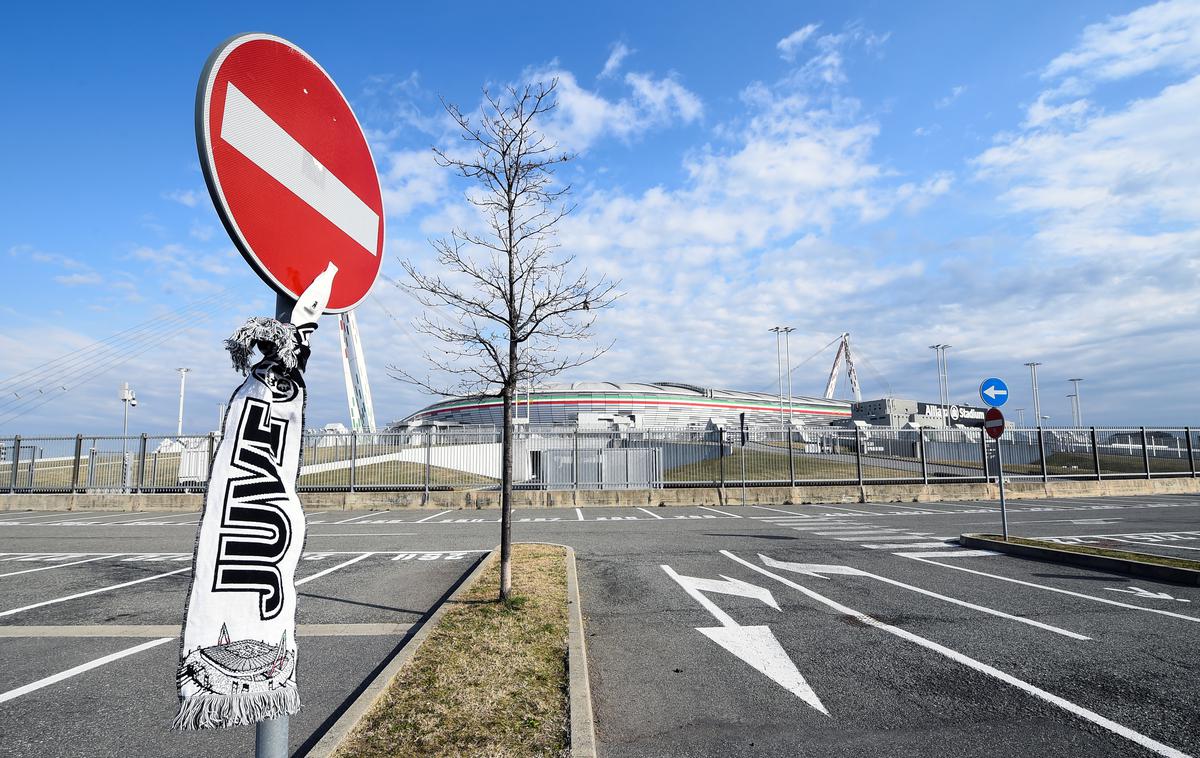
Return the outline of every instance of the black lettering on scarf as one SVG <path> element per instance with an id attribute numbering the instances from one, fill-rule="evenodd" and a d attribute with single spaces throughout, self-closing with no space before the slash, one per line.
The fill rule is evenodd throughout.
<path id="1" fill-rule="evenodd" d="M 259 594 L 260 615 L 263 620 L 273 619 L 283 609 L 282 578 L 278 565 L 290 546 L 292 527 L 285 510 L 288 501 L 280 470 L 283 458 L 288 421 L 270 416 L 271 405 L 258 399 L 246 398 L 231 459 L 232 468 L 245 474 L 230 479 L 224 499 L 213 587 L 213 592 L 255 592 Z"/>

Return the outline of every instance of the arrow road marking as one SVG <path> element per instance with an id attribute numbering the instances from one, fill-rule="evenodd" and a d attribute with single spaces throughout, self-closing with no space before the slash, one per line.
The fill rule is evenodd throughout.
<path id="1" fill-rule="evenodd" d="M 372 255 L 377 255 L 379 215 L 327 169 L 308 151 L 235 86 L 228 81 L 220 134 L 223 140 L 328 220 Z"/>
<path id="2" fill-rule="evenodd" d="M 775 560 L 759 553 L 760 560 L 768 567 L 824 579 L 826 575 L 843 575 L 868 577 L 879 581 L 953 604 L 1002 618 L 1026 624 L 1078 640 L 1087 641 L 1089 637 L 1067 630 L 1027 618 L 1006 613 L 1001 611 L 943 595 L 895 580 L 847 566 L 834 565 L 804 564 Z"/>
<path id="3" fill-rule="evenodd" d="M 743 581 L 722 576 L 722 581 L 680 575 L 667 565 L 660 565 L 665 572 L 721 623 L 721 627 L 695 628 L 701 633 L 826 716 L 828 711 L 788 656 L 768 626 L 741 626 L 701 593 L 706 592 L 734 595 L 756 599 L 777 610 L 781 610 L 769 590 Z"/>
<path id="4" fill-rule="evenodd" d="M 772 578 L 847 617 L 913 643 L 986 675 L 1010 685 L 1140 745 L 1157 754 L 1171 758 L 1188 758 L 1187 754 L 1100 715 L 1084 707 L 1049 692 L 1000 670 L 923 637 L 883 622 L 843 605 L 786 578 L 762 568 L 723 549 L 723 555 L 759 573 Z"/>
<path id="5" fill-rule="evenodd" d="M 1153 599 L 1172 600 L 1174 601 L 1187 603 L 1191 601 L 1183 598 L 1176 598 L 1165 592 L 1154 592 L 1130 585 L 1128 589 L 1106 587 L 1105 590 L 1131 594 L 1135 595 L 1142 598 Z"/>

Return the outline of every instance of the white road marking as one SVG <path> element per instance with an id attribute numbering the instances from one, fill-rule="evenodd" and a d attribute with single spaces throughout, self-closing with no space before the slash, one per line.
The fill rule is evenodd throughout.
<path id="1" fill-rule="evenodd" d="M 846 566 L 825 566 L 810 564 L 800 564 L 772 559 L 759 553 L 760 560 L 768 566 L 773 568 L 811 575 L 820 575 L 824 573 L 834 573 L 838 575 L 864 576 L 946 602 L 1002 618 L 1026 624 L 1078 640 L 1085 641 L 1091 638 L 1065 629 L 969 602 L 947 596 L 882 576 Z M 836 573 L 827 569 L 837 569 Z"/>
<path id="2" fill-rule="evenodd" d="M 1123 593 L 1133 594 L 1139 597 L 1149 599 L 1158 599 L 1189 603 L 1190 600 L 1182 598 L 1176 598 L 1165 592 L 1154 592 L 1134 586 L 1129 586 L 1128 589 L 1108 587 L 1102 589 Z"/>
<path id="3" fill-rule="evenodd" d="M 867 549 L 882 550 L 900 550 L 930 548 L 944 548 L 949 546 L 944 542 L 922 542 L 920 543 L 907 543 L 871 544 L 864 545 Z"/>
<path id="4" fill-rule="evenodd" d="M 575 510 L 579 522 L 586 521 L 580 508 L 576 507 Z"/>
<path id="5" fill-rule="evenodd" d="M 835 524 L 806 525 L 802 526 L 782 524 L 781 525 L 796 531 L 808 531 L 815 532 L 823 530 L 829 531 Z M 861 528 L 861 525 L 847 525 L 846 526 L 856 529 Z"/>
<path id="6" fill-rule="evenodd" d="M 895 555 L 902 555 L 906 557 L 949 557 L 954 558 L 996 556 L 1000 554 L 994 551 L 984 550 L 971 550 L 962 548 L 954 550 L 915 552 L 902 552 L 892 553 Z"/>
<path id="7" fill-rule="evenodd" d="M 444 511 L 431 515 L 421 519 L 412 523 L 423 523 L 442 515 L 446 514 L 451 512 L 451 510 L 444 510 Z"/>
<path id="8" fill-rule="evenodd" d="M 59 598 L 48 600 L 18 608 L 0 612 L 0 618 L 25 611 L 105 592 L 126 587 L 192 570 L 190 566 L 178 570 L 150 576 L 128 582 L 87 591 Z"/>
<path id="9" fill-rule="evenodd" d="M 819 536 L 863 536 L 896 534 L 902 530 L 886 530 L 872 529 L 870 530 L 855 530 L 851 531 L 843 530 L 814 532 Z"/>
<path id="10" fill-rule="evenodd" d="M 1147 546 L 1158 546 L 1169 549 L 1200 551 L 1200 547 L 1194 547 L 1171 544 L 1166 544 L 1167 541 L 1145 540 L 1122 539 L 1114 538 L 1108 538 L 1112 541 L 1127 544 Z"/>
<path id="11" fill-rule="evenodd" d="M 772 578 L 827 606 L 841 614 L 864 624 L 881 630 L 930 650 L 972 669 L 1010 685 L 1116 734 L 1158 754 L 1170 758 L 1189 758 L 1186 754 L 1109 719 L 1097 713 L 1017 678 L 1007 673 L 918 635 L 883 622 L 839 603 L 795 582 L 753 564 L 722 549 L 722 554 L 756 571 Z"/>
<path id="12" fill-rule="evenodd" d="M 109 655 L 102 657 L 9 691 L 0 694 L 0 703 L 6 702 L 104 665 L 106 664 L 174 640 L 174 636 L 155 639 Z"/>
<path id="13" fill-rule="evenodd" d="M 341 230 L 373 256 L 377 254 L 379 216 L 337 177 L 328 170 L 307 150 L 230 82 L 227 86 L 221 129 L 222 139 Z"/>
<path id="14" fill-rule="evenodd" d="M 351 523 L 359 520 L 381 515 L 374 512 L 369 512 L 369 513 L 354 517 L 333 522 L 334 525 Z"/>
<path id="15" fill-rule="evenodd" d="M 368 552 L 329 568 L 310 576 L 295 581 L 295 586 L 299 586 L 306 583 L 317 579 L 360 561 L 372 555 L 374 553 Z"/>
<path id="16" fill-rule="evenodd" d="M 415 536 L 419 533 L 382 533 L 371 532 L 367 533 L 309 533 L 308 539 L 334 537 L 359 537 L 400 536 Z"/>
<path id="17" fill-rule="evenodd" d="M 680 575 L 665 564 L 661 567 L 690 596 L 698 602 L 720 622 L 722 626 L 695 628 L 701 633 L 799 698 L 809 706 L 828 716 L 828 711 L 784 650 L 768 626 L 741 626 L 705 596 L 701 592 L 713 592 L 757 599 L 777 610 L 781 610 L 768 589 L 724 576 L 722 581 Z"/>
<path id="18" fill-rule="evenodd" d="M 1106 604 L 1170 617 L 1192 622 L 1200 622 L 1200 617 L 1191 616 L 1155 608 L 1149 608 L 1040 584 L 998 575 L 926 559 L 925 554 L 913 553 L 896 553 L 900 555 L 929 564 L 1021 585 L 1032 587 L 1061 594 L 1087 599 Z M 961 556 L 967 550 L 954 555 Z"/>
<path id="19" fill-rule="evenodd" d="M 60 518 L 64 515 L 69 515 L 71 512 L 57 512 L 46 514 L 34 515 L 30 512 L 26 512 L 13 519 L 5 519 L 2 523 L 12 523 L 17 522 L 22 523 L 43 518 Z"/>
<path id="20" fill-rule="evenodd" d="M 637 507 L 636 509 L 644 512 L 656 519 L 660 520 L 664 520 L 664 517 L 660 516 L 645 508 Z"/>
<path id="21" fill-rule="evenodd" d="M 930 539 L 930 535 L 886 535 L 888 536 L 868 537 L 836 537 L 837 540 L 851 542 L 886 542 L 892 540 L 926 540 Z"/>
<path id="22" fill-rule="evenodd" d="M 114 553 L 86 559 L 64 563 L 58 563 L 53 565 L 0 574 L 0 578 L 42 571 L 69 566 L 81 564 L 104 559 L 116 557 L 122 555 L 121 553 Z"/>
<path id="23" fill-rule="evenodd" d="M 714 512 L 728 517 L 737 518 L 744 518 L 743 516 L 726 512 L 721 510 L 705 506 L 695 506 L 697 507 L 706 510 Z"/>

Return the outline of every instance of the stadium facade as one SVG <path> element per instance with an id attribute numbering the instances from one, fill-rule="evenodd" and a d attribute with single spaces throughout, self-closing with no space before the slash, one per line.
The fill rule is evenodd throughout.
<path id="1" fill-rule="evenodd" d="M 740 414 L 744 413 L 747 426 L 777 426 L 788 416 L 789 408 L 785 397 L 782 412 L 779 396 L 767 393 L 714 389 L 676 382 L 626 383 L 588 381 L 569 383 L 552 383 L 521 392 L 515 415 L 520 422 L 536 426 L 561 425 L 602 425 L 625 424 L 645 428 L 707 427 L 711 425 L 729 427 L 738 426 Z M 397 430 L 419 426 L 500 425 L 502 421 L 502 400 L 497 396 L 475 396 L 449 399 L 428 406 L 393 424 L 392 429 Z M 851 418 L 850 402 L 806 396 L 793 396 L 790 406 L 790 417 L 794 425 L 828 424 L 832 421 Z"/>

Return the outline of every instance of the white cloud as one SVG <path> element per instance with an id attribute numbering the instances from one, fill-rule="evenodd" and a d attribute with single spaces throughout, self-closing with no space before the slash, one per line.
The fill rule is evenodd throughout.
<path id="1" fill-rule="evenodd" d="M 202 194 L 190 189 L 188 190 L 176 190 L 169 192 L 164 195 L 166 198 L 190 208 L 195 207 L 203 196 Z"/>
<path id="2" fill-rule="evenodd" d="M 385 212 L 392 217 L 404 217 L 415 208 L 424 205 L 432 205 L 443 199 L 449 188 L 449 170 L 438 166 L 431 149 L 390 151 L 381 156 L 381 182 Z"/>
<path id="3" fill-rule="evenodd" d="M 881 34 L 870 31 L 860 22 L 849 23 L 840 33 L 826 34 L 815 38 L 813 45 L 815 54 L 792 73 L 792 78 L 801 83 L 816 84 L 832 87 L 843 85 L 849 80 L 844 69 L 846 56 L 851 49 L 860 47 L 865 51 L 878 54 L 884 44 L 890 37 L 890 32 Z M 800 47 L 795 44 L 792 48 L 793 57 Z"/>
<path id="4" fill-rule="evenodd" d="M 947 95 L 935 102 L 935 107 L 939 109 L 947 108 L 965 92 L 967 88 L 965 85 L 955 85 Z"/>
<path id="5" fill-rule="evenodd" d="M 54 281 L 62 285 L 71 287 L 85 285 L 92 285 L 102 283 L 102 277 L 97 273 L 93 272 L 55 276 Z"/>
<path id="6" fill-rule="evenodd" d="M 1119 80 L 1154 70 L 1172 70 L 1186 73 L 1200 67 L 1200 4 L 1192 0 L 1172 0 L 1143 7 L 1128 14 L 1085 27 L 1078 46 L 1052 60 L 1043 73 L 1043 78 L 1052 79 L 1068 75 L 1098 82 Z"/>
<path id="7" fill-rule="evenodd" d="M 626 57 L 635 52 L 622 42 L 619 41 L 614 44 L 610 53 L 598 78 L 608 78 L 616 74 Z"/>
<path id="8" fill-rule="evenodd" d="M 807 40 L 816 32 L 820 25 L 815 23 L 811 23 L 797 29 L 787 36 L 777 42 L 776 46 L 779 51 L 782 58 L 789 62 L 794 62 L 797 53 Z"/>

